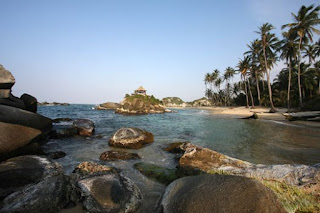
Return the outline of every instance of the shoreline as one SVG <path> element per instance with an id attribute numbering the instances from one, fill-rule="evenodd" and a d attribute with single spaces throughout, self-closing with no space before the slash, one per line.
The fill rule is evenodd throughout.
<path id="1" fill-rule="evenodd" d="M 211 112 L 211 114 L 218 115 L 228 116 L 230 117 L 239 119 L 240 118 L 245 118 L 251 116 L 255 113 L 258 115 L 258 119 L 261 120 L 266 120 L 271 121 L 278 122 L 290 125 L 294 125 L 299 127 L 316 128 L 320 128 L 320 122 L 310 121 L 288 121 L 282 113 L 283 113 L 287 112 L 287 108 L 276 108 L 277 112 L 275 113 L 269 113 L 270 108 L 266 107 L 256 107 L 253 109 L 244 107 L 244 106 L 238 107 L 240 106 L 232 107 L 219 107 L 213 106 L 215 107 L 169 107 L 167 108 L 178 109 L 198 109 L 207 110 Z"/>

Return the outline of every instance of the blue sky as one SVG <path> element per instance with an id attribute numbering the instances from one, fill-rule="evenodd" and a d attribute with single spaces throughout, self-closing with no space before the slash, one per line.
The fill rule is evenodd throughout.
<path id="1" fill-rule="evenodd" d="M 0 0 L 0 24 L 1 28 L 0 43 L 0 64 L 12 72 L 17 80 L 12 93 L 18 97 L 25 92 L 34 96 L 40 101 L 53 101 L 75 103 L 100 103 L 108 101 L 120 102 L 126 93 L 130 93 L 141 85 L 158 98 L 177 95 L 187 102 L 204 96 L 204 75 L 216 68 L 223 72 L 227 66 L 234 67 L 247 49 L 246 45 L 258 36 L 255 32 L 264 22 L 270 22 L 277 28 L 275 31 L 279 37 L 281 25 L 292 22 L 291 12 L 296 13 L 302 5 L 319 4 L 316 0 L 230 0 L 220 1 L 188 0 L 120 0 L 91 1 L 73 0 L 37 1 L 29 0 Z M 274 77 L 280 68 L 276 67 L 272 72 Z"/>

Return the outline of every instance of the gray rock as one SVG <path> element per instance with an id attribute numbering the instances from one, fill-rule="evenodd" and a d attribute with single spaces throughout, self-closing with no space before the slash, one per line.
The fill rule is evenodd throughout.
<path id="1" fill-rule="evenodd" d="M 140 159 L 141 157 L 136 153 L 132 153 L 121 151 L 104 151 L 100 156 L 100 160 L 107 161 L 123 160 Z"/>
<path id="2" fill-rule="evenodd" d="M 11 89 L 0 89 L 0 98 L 9 98 L 11 93 Z"/>
<path id="3" fill-rule="evenodd" d="M 28 94 L 23 94 L 20 98 L 24 103 L 26 110 L 32 112 L 36 113 L 37 111 L 37 99 L 34 97 Z"/>
<path id="4" fill-rule="evenodd" d="M 21 125 L 24 126 L 29 127 L 40 130 L 43 133 L 47 133 L 50 131 L 52 127 L 52 120 L 41 115 L 24 110 L 13 107 L 8 106 L 0 105 L 0 122 L 2 122 Z"/>
<path id="5" fill-rule="evenodd" d="M 253 179 L 243 177 L 222 175 L 201 175 L 195 176 L 181 178 L 171 183 L 167 188 L 163 196 L 161 207 L 164 213 L 180 213 L 211 212 L 222 212 L 226 213 L 243 212 L 257 212 L 261 213 L 266 212 L 286 212 L 277 199 L 276 195 L 270 190 L 257 181 Z"/>
<path id="6" fill-rule="evenodd" d="M 49 212 L 47 213 L 58 212 L 65 204 L 66 200 L 64 175 L 61 166 L 49 160 L 48 158 L 28 155 L 30 156 L 22 156 L 10 159 L 0 164 L 0 204 L 2 202 L 0 209 L 0 213 L 19 212 L 31 212 L 38 213 Z"/>
<path id="7" fill-rule="evenodd" d="M 14 96 L 10 93 L 9 96 L 9 98 L 1 98 L 0 101 L 0 105 L 4 105 L 13 107 L 22 109 L 26 109 L 23 100 L 20 99 Z"/>
<path id="8" fill-rule="evenodd" d="M 15 83 L 15 79 L 11 73 L 7 70 L 0 64 L 0 89 L 11 89 L 11 88 Z"/>
<path id="9" fill-rule="evenodd" d="M 6 123 L 0 122 L 0 154 L 8 153 L 13 151 L 26 145 L 37 138 L 41 135 L 41 131 L 36 129 L 19 125 L 15 124 Z"/>
<path id="10" fill-rule="evenodd" d="M 87 119 L 78 119 L 73 122 L 73 128 L 74 126 L 77 130 L 77 133 L 82 136 L 90 136 L 94 133 L 95 127 L 93 122 Z"/>
<path id="11" fill-rule="evenodd" d="M 141 148 L 146 144 L 152 143 L 154 140 L 153 134 L 144 130 L 136 128 L 121 128 L 111 137 L 109 141 L 109 145 L 112 146 L 126 148 L 132 148 L 136 149 Z"/>

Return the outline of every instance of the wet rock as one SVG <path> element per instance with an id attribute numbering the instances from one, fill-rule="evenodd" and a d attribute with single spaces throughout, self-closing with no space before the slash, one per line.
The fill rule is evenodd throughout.
<path id="1" fill-rule="evenodd" d="M 36 213 L 49 212 L 47 213 L 58 212 L 65 204 L 66 199 L 65 188 L 65 182 L 62 168 L 58 164 L 51 162 L 48 158 L 28 155 L 30 156 L 22 156 L 10 159 L 0 164 L 0 212 L 4 213 L 15 212 L 32 212 Z"/>
<path id="2" fill-rule="evenodd" d="M 36 113 L 34 113 L 24 110 L 13 107 L 8 106 L 0 105 L 0 122 L 15 124 L 17 124 L 23 126 L 29 127 L 40 130 L 43 134 L 46 134 L 50 132 L 52 127 L 52 123 L 51 119 L 45 117 Z"/>
<path id="3" fill-rule="evenodd" d="M 171 169 L 163 167 L 153 164 L 140 162 L 140 163 L 133 164 L 135 168 L 147 177 L 157 181 L 166 185 L 170 184 L 170 183 L 178 178 L 176 174 L 176 169 Z"/>
<path id="4" fill-rule="evenodd" d="M 41 133 L 41 131 L 36 129 L 19 125 L 15 124 L 6 123 L 0 122 L 0 154 L 3 155 L 3 154 L 11 152 L 28 144 L 34 140 L 40 137 Z"/>
<path id="5" fill-rule="evenodd" d="M 57 152 L 53 152 L 47 153 L 47 156 L 52 159 L 58 159 L 62 158 L 66 156 L 66 153 L 62 151 L 55 151 Z"/>
<path id="6" fill-rule="evenodd" d="M 87 212 L 135 212 L 141 204 L 142 197 L 139 188 L 129 179 L 121 175 L 113 168 L 91 162 L 84 162 L 78 165 L 71 177 L 73 190 L 77 192 L 73 194 L 78 195 L 78 201 L 80 201 Z"/>
<path id="7" fill-rule="evenodd" d="M 124 160 L 139 159 L 141 158 L 138 154 L 134 153 L 130 153 L 122 151 L 104 151 L 100 156 L 100 160 L 107 161 Z"/>
<path id="8" fill-rule="evenodd" d="M 93 135 L 95 128 L 94 124 L 91 120 L 85 119 L 78 119 L 73 122 L 73 128 L 74 126 L 77 130 L 77 133 L 82 136 L 89 136 Z"/>
<path id="9" fill-rule="evenodd" d="M 53 119 L 52 122 L 55 123 L 65 122 L 69 122 L 74 121 L 70 118 L 55 118 L 57 119 Z"/>
<path id="10" fill-rule="evenodd" d="M 37 99 L 34 97 L 28 94 L 23 94 L 20 98 L 24 103 L 26 110 L 32 112 L 36 113 L 37 111 Z"/>
<path id="11" fill-rule="evenodd" d="M 187 150 L 185 148 L 187 144 L 190 144 L 190 142 L 175 142 L 170 144 L 165 148 L 164 149 L 165 151 L 173 153 L 182 154 Z"/>
<path id="12" fill-rule="evenodd" d="M 253 115 L 247 117 L 241 118 L 239 119 L 258 119 L 258 117 L 257 113 L 253 113 Z"/>
<path id="13" fill-rule="evenodd" d="M 152 143 L 154 140 L 153 134 L 144 130 L 136 128 L 121 128 L 111 137 L 109 141 L 109 145 L 112 146 L 126 148 L 131 148 L 136 149 L 141 148 L 146 144 Z"/>
<path id="14" fill-rule="evenodd" d="M 168 186 L 162 199 L 161 206 L 163 213 L 169 213 L 173 212 L 178 213 L 209 212 L 228 212 L 232 213 L 237 212 L 255 212 L 259 213 L 266 212 L 286 212 L 283 207 L 279 202 L 275 194 L 256 180 L 243 177 L 223 175 L 200 175 L 198 176 L 194 176 L 181 178 L 173 182 Z"/>
<path id="15" fill-rule="evenodd" d="M 59 126 L 55 125 L 54 124 L 53 129 L 50 133 L 50 138 L 55 139 L 59 139 L 72 137 L 76 135 L 77 135 L 78 132 L 76 128 L 70 125 L 66 125 L 66 126 L 63 125 Z"/>

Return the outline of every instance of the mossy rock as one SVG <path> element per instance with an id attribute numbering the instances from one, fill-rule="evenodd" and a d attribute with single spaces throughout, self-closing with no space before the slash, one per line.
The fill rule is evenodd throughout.
<path id="1" fill-rule="evenodd" d="M 171 169 L 163 167 L 154 164 L 141 162 L 135 164 L 134 167 L 144 175 L 149 178 L 157 181 L 166 185 L 168 185 L 172 182 L 178 178 L 176 174 L 176 169 Z"/>

